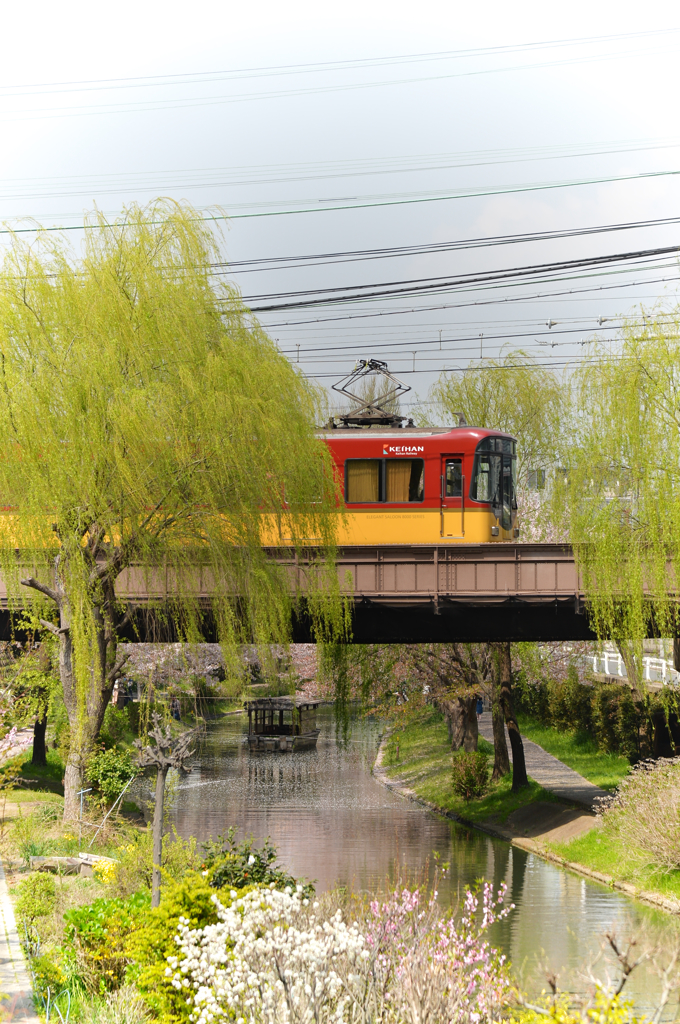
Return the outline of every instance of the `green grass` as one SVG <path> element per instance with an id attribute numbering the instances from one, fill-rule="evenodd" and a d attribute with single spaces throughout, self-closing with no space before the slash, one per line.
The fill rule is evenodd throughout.
<path id="1" fill-rule="evenodd" d="M 17 787 L 11 791 L 11 799 L 15 799 L 18 794 L 27 790 L 31 791 L 24 799 L 36 798 L 38 792 L 47 792 L 63 796 L 63 787 L 62 782 L 64 771 L 64 765 L 56 751 L 49 749 L 47 753 L 47 766 L 35 766 L 31 764 L 32 751 L 29 750 L 6 763 L 11 771 L 17 773 Z"/>
<path id="2" fill-rule="evenodd" d="M 603 828 L 594 828 L 587 833 L 566 843 L 560 844 L 549 844 L 549 849 L 567 860 L 608 875 L 617 880 L 634 885 L 637 889 L 657 892 L 665 896 L 680 898 L 680 871 L 662 872 L 651 867 L 642 853 L 623 846 L 620 842 Z"/>
<path id="3" fill-rule="evenodd" d="M 613 789 L 627 773 L 630 766 L 628 760 L 624 756 L 602 752 L 598 748 L 595 740 L 585 731 L 570 731 L 544 726 L 535 720 L 520 714 L 518 721 L 521 733 L 580 774 L 589 781 L 605 789 Z"/>
<path id="4" fill-rule="evenodd" d="M 50 791 L 42 791 L 22 788 L 20 789 L 9 789 L 0 794 L 0 800 L 6 793 L 6 802 L 13 804 L 33 803 L 42 802 L 63 804 L 63 796 L 57 793 Z"/>
<path id="5" fill-rule="evenodd" d="M 419 721 L 413 721 L 393 734 L 387 742 L 383 762 L 389 776 L 400 780 L 422 798 L 442 809 L 456 814 L 470 821 L 502 824 L 513 810 L 539 800 L 556 799 L 531 780 L 530 786 L 515 794 L 511 792 L 512 776 L 508 775 L 492 786 L 484 797 L 466 802 L 454 792 L 451 777 L 452 754 L 448 740 L 447 726 L 442 715 L 433 709 L 428 709 Z M 493 756 L 493 746 L 480 737 L 479 750 Z"/>

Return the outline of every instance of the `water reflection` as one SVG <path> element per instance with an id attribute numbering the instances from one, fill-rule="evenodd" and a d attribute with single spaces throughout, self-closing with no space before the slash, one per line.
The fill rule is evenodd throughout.
<path id="1" fill-rule="evenodd" d="M 613 927 L 621 936 L 654 923 L 663 930 L 675 929 L 675 921 L 632 903 L 619 894 L 562 871 L 532 855 L 443 819 L 383 788 L 370 774 L 379 739 L 379 723 L 363 719 L 353 720 L 346 742 L 336 743 L 332 711 L 324 708 L 318 718 L 321 729 L 317 750 L 292 754 L 250 754 L 243 740 L 248 721 L 236 716 L 210 728 L 201 753 L 200 766 L 180 787 L 172 814 L 179 832 L 186 837 L 213 838 L 235 824 L 243 835 L 269 836 L 279 849 L 280 860 L 293 874 L 315 880 L 319 890 L 342 885 L 372 892 L 400 874 L 420 875 L 433 869 L 432 853 L 451 863 L 451 873 L 439 883 L 440 899 L 455 903 L 463 890 L 481 878 L 507 883 L 509 899 L 517 906 L 510 916 L 496 925 L 492 940 L 510 956 L 515 968 L 536 976 L 538 963 L 566 969 L 579 968 L 597 948 L 603 932 Z M 643 1002 L 649 981 L 640 973 L 635 987 Z"/>

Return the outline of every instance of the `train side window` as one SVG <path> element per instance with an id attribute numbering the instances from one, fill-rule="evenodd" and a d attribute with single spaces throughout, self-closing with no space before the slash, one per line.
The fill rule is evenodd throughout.
<path id="1" fill-rule="evenodd" d="M 445 497 L 462 497 L 462 462 L 459 458 L 455 460 L 446 460 L 445 485 Z"/>
<path id="2" fill-rule="evenodd" d="M 420 502 L 424 500 L 424 459 L 402 459 L 348 459 L 345 463 L 345 499 L 348 504 L 357 503 L 401 503 Z"/>
<path id="3" fill-rule="evenodd" d="M 382 460 L 376 459 L 354 459 L 345 461 L 345 486 L 347 503 L 374 503 L 380 501 L 380 481 Z"/>
<path id="4" fill-rule="evenodd" d="M 409 502 L 419 502 L 424 500 L 424 460 L 420 459 L 411 460 L 411 473 L 409 485 Z"/>
<path id="5" fill-rule="evenodd" d="M 386 501 L 392 503 L 401 503 L 422 501 L 424 496 L 424 461 L 420 459 L 400 459 L 386 460 Z"/>

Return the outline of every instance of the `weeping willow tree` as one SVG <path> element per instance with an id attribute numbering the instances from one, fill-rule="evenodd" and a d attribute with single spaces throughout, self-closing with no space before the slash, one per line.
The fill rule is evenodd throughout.
<path id="1" fill-rule="evenodd" d="M 563 389 L 559 376 L 550 368 L 539 365 L 530 355 L 518 349 L 497 360 L 490 358 L 472 363 L 462 372 L 444 371 L 431 389 L 430 397 L 442 422 L 452 422 L 457 414 L 463 414 L 467 423 L 513 434 L 518 438 L 518 474 L 520 481 L 524 481 L 528 469 L 540 469 L 554 465 L 560 440 L 563 409 Z"/>
<path id="2" fill-rule="evenodd" d="M 96 212 L 87 220 L 81 252 L 75 253 L 63 237 L 38 231 L 32 244 L 13 235 L 0 274 L 0 489 L 4 510 L 0 515 L 0 564 L 12 606 L 31 604 L 59 640 L 59 669 L 70 726 L 70 751 L 65 773 L 65 818 L 76 816 L 83 769 L 98 735 L 115 680 L 126 658 L 118 639 L 134 613 L 117 598 L 116 582 L 125 570 L 158 595 L 181 637 L 198 642 L 207 613 L 227 653 L 243 641 L 264 644 L 287 639 L 294 595 L 286 572 L 268 556 L 262 545 L 296 548 L 311 540 L 326 554 L 308 598 L 318 627 L 327 637 L 343 619 L 333 561 L 336 495 L 327 450 L 313 435 L 317 396 L 280 354 L 228 284 L 215 285 L 209 266 L 222 260 L 214 233 L 191 208 L 160 200 L 146 209 L 131 205 L 114 224 Z"/>
<path id="3" fill-rule="evenodd" d="M 630 682 L 643 691 L 640 669 L 643 639 L 649 635 L 676 636 L 679 626 L 677 598 L 680 580 L 680 315 L 659 314 L 647 317 L 644 331 L 636 324 L 625 327 L 614 355 L 604 348 L 573 377 L 573 407 L 577 410 L 567 474 L 556 494 L 555 514 L 568 521 L 594 628 L 600 637 L 616 641 L 626 662 Z"/>

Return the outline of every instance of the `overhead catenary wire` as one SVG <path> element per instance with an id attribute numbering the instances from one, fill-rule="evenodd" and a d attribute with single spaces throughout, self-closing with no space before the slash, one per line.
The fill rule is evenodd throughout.
<path id="1" fill-rule="evenodd" d="M 563 335 L 584 334 L 584 329 L 580 327 L 559 329 L 558 330 L 511 332 L 500 334 L 484 334 L 484 342 L 485 346 L 496 341 L 506 341 L 526 338 L 547 337 L 554 337 Z M 378 349 L 389 348 L 396 349 L 405 348 L 416 344 L 425 345 L 430 344 L 434 346 L 432 351 L 438 351 L 438 342 L 434 342 L 431 338 L 426 341 L 419 341 L 412 338 L 404 341 L 371 341 L 372 348 Z M 300 354 L 307 359 L 314 353 L 327 353 L 337 357 L 339 342 L 335 341 L 332 348 L 306 348 Z M 454 344 L 467 341 L 478 341 L 479 337 L 478 333 L 455 338 L 442 338 L 442 344 Z M 604 331 L 620 331 L 620 325 L 614 324 L 608 327 L 601 327 L 597 329 L 598 333 Z M 348 338 L 346 348 L 356 348 L 356 339 Z M 281 354 L 292 356 L 296 354 L 293 351 L 281 348 Z M 561 344 L 555 341 L 555 345 Z"/>
<path id="2" fill-rule="evenodd" d="M 531 365 L 540 368 L 563 369 L 576 364 L 594 364 L 602 361 L 597 358 L 583 356 L 582 358 L 576 357 L 572 359 L 556 360 L 545 362 L 535 362 Z M 482 372 L 502 372 L 506 369 L 501 363 L 477 361 L 477 365 L 457 367 L 443 367 L 441 372 L 464 373 L 470 370 Z M 421 374 L 432 374 L 432 369 L 402 369 L 398 371 L 402 375 Z M 337 373 L 302 374 L 304 376 L 313 379 L 325 379 L 337 376 Z M 610 358 L 619 358 L 615 356 Z"/>

